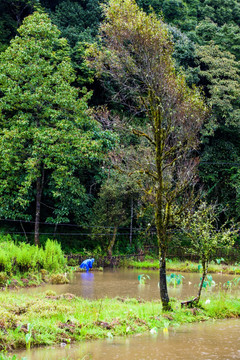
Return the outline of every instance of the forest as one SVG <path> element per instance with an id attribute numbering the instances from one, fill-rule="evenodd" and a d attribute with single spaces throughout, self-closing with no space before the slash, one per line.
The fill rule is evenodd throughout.
<path id="1" fill-rule="evenodd" d="M 127 0 L 120 6 L 112 0 L 111 11 L 98 0 L 0 0 L 0 232 L 29 243 L 45 244 L 48 238 L 59 240 L 65 252 L 95 251 L 108 255 L 149 251 L 157 252 L 158 247 L 169 256 L 179 256 L 179 250 L 188 248 L 190 240 L 185 231 L 191 221 L 186 220 L 195 212 L 210 225 L 212 232 L 218 232 L 222 227 L 235 229 L 234 249 L 238 249 L 240 242 L 237 234 L 240 206 L 240 67 L 240 1 L 233 0 L 137 0 L 137 5 Z M 217 214 L 207 221 L 213 207 Z"/>

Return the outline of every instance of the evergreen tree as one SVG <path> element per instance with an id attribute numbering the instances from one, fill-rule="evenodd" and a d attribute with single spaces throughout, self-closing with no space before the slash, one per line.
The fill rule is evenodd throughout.
<path id="1" fill-rule="evenodd" d="M 39 244 L 39 225 L 40 221 L 42 197 L 46 187 L 55 204 L 54 218 L 56 222 L 68 221 L 70 214 L 80 211 L 82 205 L 86 200 L 85 189 L 81 183 L 80 175 L 82 168 L 90 167 L 101 159 L 106 148 L 112 146 L 106 131 L 104 137 L 96 122 L 89 116 L 87 104 L 88 93 L 79 98 L 79 90 L 70 85 L 75 79 L 69 55 L 69 48 L 66 39 L 60 37 L 60 31 L 51 22 L 47 15 L 36 12 L 26 18 L 19 29 L 19 33 L 0 57 L 0 87 L 1 91 L 0 102 L 0 216 L 13 219 L 20 218 L 31 219 L 31 210 L 35 217 L 35 243 Z M 35 203 L 35 211 L 31 208 Z"/>

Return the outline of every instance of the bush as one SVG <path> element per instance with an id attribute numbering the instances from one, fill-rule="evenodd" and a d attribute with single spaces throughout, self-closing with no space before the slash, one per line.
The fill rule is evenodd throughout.
<path id="1" fill-rule="evenodd" d="M 10 236 L 0 236 L 0 272 L 4 272 L 7 274 L 13 273 L 14 274 L 28 272 L 33 272 L 40 271 L 41 268 L 49 272 L 58 272 L 64 270 L 67 262 L 61 249 L 61 246 L 55 241 L 47 240 L 45 247 L 45 249 L 36 247 L 37 246 L 24 243 L 23 242 L 18 245 L 14 243 Z"/>
<path id="2" fill-rule="evenodd" d="M 61 249 L 61 245 L 55 241 L 53 241 L 48 239 L 45 246 L 44 259 L 44 264 L 43 268 L 48 271 L 57 271 L 61 270 L 65 267 L 67 262 Z"/>
<path id="3" fill-rule="evenodd" d="M 53 284 L 64 284 L 69 283 L 69 280 L 66 278 L 67 277 L 61 274 L 52 274 L 52 276 L 50 278 L 50 282 Z"/>
<path id="4" fill-rule="evenodd" d="M 6 273 L 7 272 L 0 272 L 0 286 L 4 286 L 6 283 L 8 279 L 8 277 Z"/>

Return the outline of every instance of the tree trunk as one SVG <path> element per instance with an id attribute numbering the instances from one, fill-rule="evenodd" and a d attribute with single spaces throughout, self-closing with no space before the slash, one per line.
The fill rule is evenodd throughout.
<path id="1" fill-rule="evenodd" d="M 207 275 L 208 268 L 208 264 L 204 261 L 202 261 L 203 270 L 202 279 L 200 284 L 197 298 L 197 303 L 200 299 L 201 293 L 204 281 Z"/>
<path id="2" fill-rule="evenodd" d="M 157 192 L 157 205 L 156 209 L 155 218 L 159 248 L 159 271 L 160 283 L 159 281 L 160 289 L 160 296 L 162 303 L 163 310 L 166 311 L 171 310 L 171 305 L 170 307 L 168 292 L 167 288 L 166 269 L 166 252 L 168 240 L 165 226 L 163 222 L 162 209 L 163 203 L 162 205 L 162 200 L 161 187 L 160 187 Z"/>
<path id="3" fill-rule="evenodd" d="M 181 307 L 185 306 L 192 307 L 193 305 L 197 305 L 200 299 L 201 293 L 203 286 L 204 281 L 207 275 L 208 265 L 203 259 L 202 262 L 203 270 L 202 279 L 199 287 L 198 294 L 194 299 L 186 301 L 181 302 Z"/>
<path id="4" fill-rule="evenodd" d="M 157 182 L 156 205 L 155 220 L 159 250 L 159 261 L 160 293 L 161 298 L 163 311 L 171 310 L 168 293 L 167 287 L 166 272 L 166 260 L 167 238 L 167 231 L 169 223 L 169 208 L 165 209 L 168 211 L 164 211 L 164 205 L 163 193 L 164 189 L 163 168 L 164 139 L 164 132 L 162 128 L 162 116 L 160 108 L 155 109 L 153 102 L 152 107 L 152 117 L 154 121 L 155 131 L 155 144 L 156 156 L 155 163 L 156 161 Z"/>
<path id="5" fill-rule="evenodd" d="M 130 236 L 129 240 L 131 246 L 132 245 L 132 241 L 133 227 L 133 196 L 131 196 L 131 214 L 130 229 Z"/>
<path id="6" fill-rule="evenodd" d="M 163 252 L 160 256 L 160 261 L 159 265 L 160 271 L 160 277 L 159 281 L 160 287 L 160 296 L 161 298 L 163 311 L 167 311 L 171 310 L 171 305 L 170 307 L 168 292 L 167 288 L 166 271 L 166 257 L 164 253 Z"/>
<path id="7" fill-rule="evenodd" d="M 41 201 L 43 187 L 44 179 L 44 170 L 42 170 L 42 176 L 38 177 L 36 183 L 36 206 L 35 221 L 34 240 L 36 246 L 39 246 L 39 235 L 40 219 Z"/>
<path id="8" fill-rule="evenodd" d="M 55 224 L 53 237 L 57 236 L 56 235 L 57 228 L 58 224 Z"/>
<path id="9" fill-rule="evenodd" d="M 20 221 L 20 224 L 24 233 L 24 234 L 26 241 L 27 243 L 28 241 L 28 240 L 24 227 L 22 223 L 22 221 Z"/>
<path id="10" fill-rule="evenodd" d="M 114 228 L 113 236 L 108 247 L 107 252 L 109 257 L 112 257 L 112 252 L 114 244 L 115 244 L 117 231 L 117 225 L 115 225 Z"/>

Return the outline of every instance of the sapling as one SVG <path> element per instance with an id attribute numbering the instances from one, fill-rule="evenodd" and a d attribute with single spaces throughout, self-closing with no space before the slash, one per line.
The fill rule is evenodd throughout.
<path id="1" fill-rule="evenodd" d="M 197 210 L 193 212 L 189 211 L 186 217 L 182 221 L 182 229 L 186 234 L 190 241 L 191 246 L 188 251 L 192 254 L 200 257 L 200 261 L 202 268 L 202 275 L 197 296 L 192 300 L 182 302 L 182 305 L 191 305 L 194 303 L 198 303 L 200 299 L 202 289 L 204 286 L 207 275 L 209 262 L 216 254 L 216 250 L 222 247 L 231 247 L 234 242 L 234 235 L 236 234 L 237 230 L 225 224 L 219 229 L 217 227 L 218 214 L 214 205 L 209 205 L 205 202 L 201 202 Z"/>

